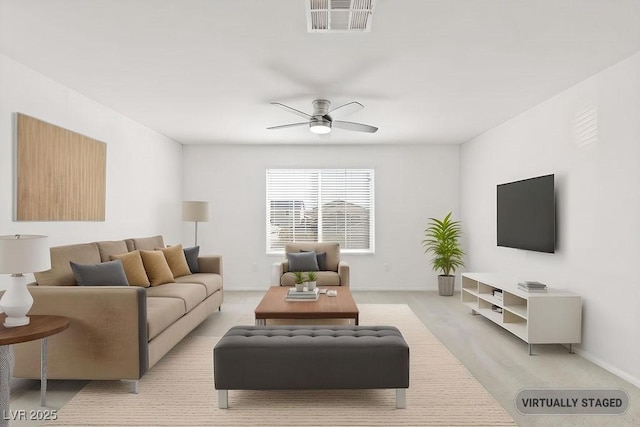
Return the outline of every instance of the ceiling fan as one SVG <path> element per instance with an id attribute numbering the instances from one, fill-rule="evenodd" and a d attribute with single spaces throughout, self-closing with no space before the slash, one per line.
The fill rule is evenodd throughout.
<path id="1" fill-rule="evenodd" d="M 350 114 L 365 107 L 358 102 L 354 101 L 344 104 L 329 111 L 331 103 L 325 99 L 317 99 L 312 102 L 314 110 L 312 114 L 308 114 L 299 110 L 278 102 L 271 102 L 271 104 L 277 106 L 304 118 L 308 121 L 269 127 L 266 129 L 280 129 L 299 126 L 309 126 L 310 131 L 316 134 L 326 134 L 330 132 L 333 127 L 349 130 L 371 133 L 377 132 L 378 128 L 370 125 L 339 120 L 334 120 L 332 116 L 337 113 L 341 114 Z"/>

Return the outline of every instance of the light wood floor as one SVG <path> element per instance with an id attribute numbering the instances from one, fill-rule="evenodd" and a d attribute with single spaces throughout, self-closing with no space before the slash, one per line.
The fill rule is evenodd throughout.
<path id="1" fill-rule="evenodd" d="M 468 309 L 460 303 L 460 296 L 458 292 L 452 297 L 441 297 L 435 292 L 375 292 L 353 291 L 357 304 L 407 304 L 432 332 L 467 368 L 514 418 L 520 426 L 640 426 L 640 389 L 575 354 L 569 354 L 566 347 L 558 345 L 536 345 L 533 349 L 534 356 L 529 356 L 527 344 L 484 318 L 472 315 Z M 621 388 L 631 396 L 630 410 L 623 416 L 527 416 L 517 413 L 514 404 L 514 398 L 519 390 L 526 387 L 579 388 Z M 256 291 L 225 291 L 225 299 L 221 311 L 213 315 L 191 333 L 197 335 L 222 336 L 229 327 L 247 319 L 247 313 L 251 313 L 264 294 Z M 39 381 L 14 379 L 12 385 L 11 410 L 39 409 Z M 77 393 L 85 383 L 81 381 L 49 381 L 48 405 L 52 409 L 59 409 Z M 34 422 L 12 422 L 11 426 L 41 425 Z M 393 319 L 389 319 L 389 324 L 393 324 Z"/>

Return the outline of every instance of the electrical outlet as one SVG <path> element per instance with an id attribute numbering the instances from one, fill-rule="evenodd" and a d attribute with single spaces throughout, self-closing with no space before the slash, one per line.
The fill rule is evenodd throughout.
<path id="1" fill-rule="evenodd" d="M 385 272 L 389 272 L 390 270 L 390 265 L 389 263 L 385 263 L 384 266 L 384 270 Z"/>

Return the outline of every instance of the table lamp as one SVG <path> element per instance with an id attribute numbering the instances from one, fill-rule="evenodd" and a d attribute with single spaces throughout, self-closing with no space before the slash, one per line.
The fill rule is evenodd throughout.
<path id="1" fill-rule="evenodd" d="M 195 242 L 194 246 L 197 246 L 198 222 L 207 222 L 209 219 L 209 203 L 205 201 L 183 201 L 182 208 L 182 221 L 191 221 L 195 222 Z"/>
<path id="2" fill-rule="evenodd" d="M 33 299 L 27 288 L 27 278 L 23 274 L 43 271 L 51 269 L 48 237 L 39 235 L 6 235 L 0 237 L 0 274 L 11 274 L 7 289 L 0 300 L 0 307 L 7 316 L 4 323 L 4 327 L 15 327 L 29 324 L 30 320 L 27 315 L 33 303 Z"/>

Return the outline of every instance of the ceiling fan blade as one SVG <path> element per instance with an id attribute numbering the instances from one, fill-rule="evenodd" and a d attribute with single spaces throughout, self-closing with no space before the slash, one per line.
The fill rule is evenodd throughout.
<path id="1" fill-rule="evenodd" d="M 373 126 L 357 123 L 344 121 L 332 120 L 332 126 L 338 128 L 355 131 L 374 133 L 379 129 Z"/>
<path id="2" fill-rule="evenodd" d="M 299 116 L 303 117 L 309 120 L 312 116 L 299 110 L 293 108 L 284 104 L 277 102 L 271 102 L 271 104 L 279 107 L 283 109 Z"/>
<path id="3" fill-rule="evenodd" d="M 332 115 L 336 115 L 333 113 L 338 112 L 340 116 L 343 116 L 351 114 L 360 110 L 365 107 L 357 101 L 353 101 L 346 104 L 337 107 L 329 111 L 327 114 Z"/>
<path id="4" fill-rule="evenodd" d="M 309 126 L 309 122 L 303 122 L 301 123 L 296 123 L 281 125 L 269 127 L 266 128 L 269 130 L 280 129 L 293 127 L 302 126 Z"/>

